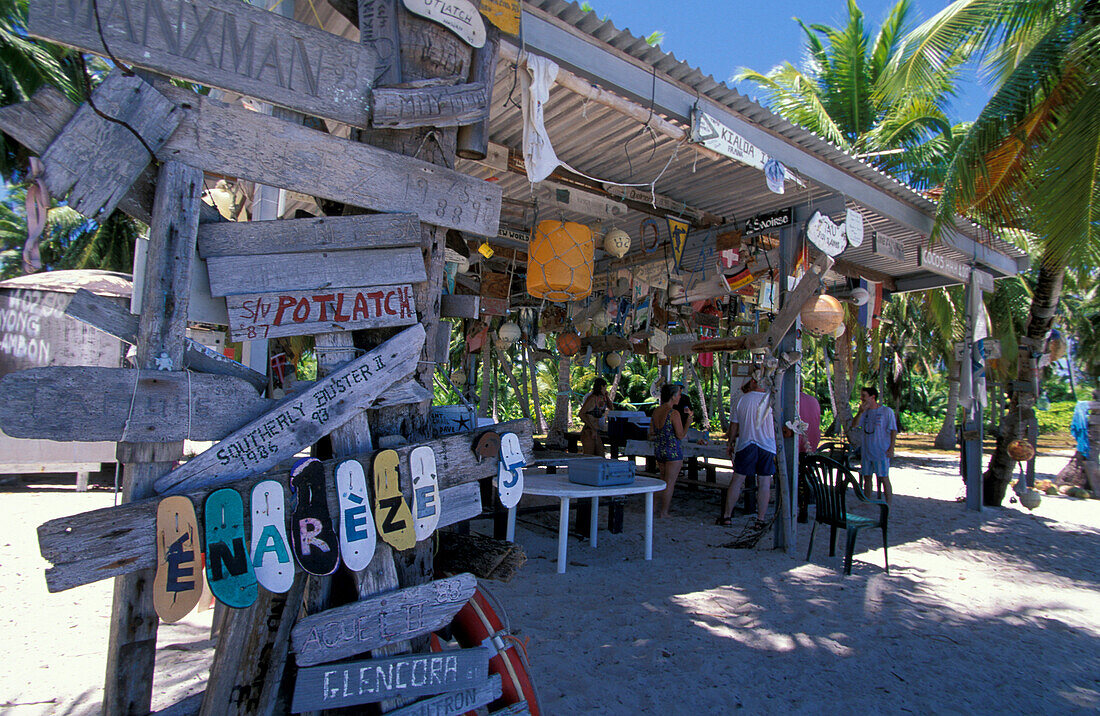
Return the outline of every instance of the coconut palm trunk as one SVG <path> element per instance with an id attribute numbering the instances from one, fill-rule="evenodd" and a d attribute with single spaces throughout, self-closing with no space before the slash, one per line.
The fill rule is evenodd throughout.
<path id="1" fill-rule="evenodd" d="M 952 356 L 949 360 L 949 375 L 954 376 L 949 379 L 947 410 L 943 424 L 934 441 L 934 448 L 945 450 L 953 450 L 957 444 L 957 430 L 956 425 L 958 401 L 960 389 L 960 384 L 956 362 Z"/>
<path id="2" fill-rule="evenodd" d="M 837 436 L 843 436 L 851 424 L 852 418 L 850 403 L 851 387 L 849 377 L 849 371 L 851 348 L 850 336 L 846 333 L 836 340 L 836 348 L 833 369 L 833 395 L 834 403 L 833 408 L 834 420 Z"/>
<path id="3" fill-rule="evenodd" d="M 987 506 L 998 506 L 1002 503 L 1011 480 L 1016 463 L 1008 454 L 1008 444 L 1022 436 L 1023 430 L 1035 417 L 1034 407 L 1036 399 L 1035 387 L 1038 383 L 1039 371 L 1032 355 L 1038 355 L 1052 326 L 1061 293 L 1065 269 L 1063 265 L 1044 260 L 1041 264 L 1031 306 L 1026 332 L 1027 346 L 1021 346 L 1017 371 L 1018 384 L 1030 386 L 1030 390 L 1026 392 L 1010 389 L 1008 399 L 1008 409 L 996 447 L 984 476 L 983 503 Z"/>

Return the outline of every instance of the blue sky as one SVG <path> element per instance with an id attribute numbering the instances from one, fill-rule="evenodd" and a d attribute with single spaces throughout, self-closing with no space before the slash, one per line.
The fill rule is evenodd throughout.
<path id="1" fill-rule="evenodd" d="M 700 0 L 588 0 L 600 17 L 608 16 L 619 29 L 629 28 L 635 35 L 645 36 L 658 29 L 666 34 L 661 47 L 720 81 L 725 81 L 742 66 L 763 72 L 784 61 L 801 64 L 803 31 L 792 18 L 797 17 L 809 24 L 818 23 L 836 26 L 845 24 L 848 4 L 843 0 L 711 0 L 707 2 Z M 974 72 L 969 72 L 949 113 L 953 121 L 974 120 L 990 94 L 977 82 Z M 897 0 L 858 0 L 872 38 L 883 19 Z M 918 23 L 926 19 L 949 4 L 944 0 L 913 0 L 913 15 Z M 759 94 L 754 85 L 737 86 L 740 92 L 754 97 Z"/>

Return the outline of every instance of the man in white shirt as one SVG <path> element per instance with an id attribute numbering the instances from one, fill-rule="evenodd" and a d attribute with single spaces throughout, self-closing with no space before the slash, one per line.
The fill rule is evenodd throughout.
<path id="1" fill-rule="evenodd" d="M 771 480 L 776 471 L 776 442 L 773 416 L 766 392 L 755 375 L 744 387 L 745 393 L 738 401 L 732 416 L 727 453 L 734 462 L 734 473 L 727 491 L 724 511 L 716 523 L 727 527 L 730 523 L 732 512 L 739 498 L 746 478 L 754 475 L 757 479 L 757 518 L 755 526 L 759 528 L 765 524 L 765 517 L 770 498 Z"/>

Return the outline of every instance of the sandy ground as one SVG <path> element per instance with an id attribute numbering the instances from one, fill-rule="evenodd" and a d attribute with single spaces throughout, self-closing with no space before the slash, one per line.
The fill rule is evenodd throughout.
<path id="1" fill-rule="evenodd" d="M 599 550 L 572 538 L 567 575 L 555 574 L 557 513 L 541 513 L 520 518 L 516 536 L 530 560 L 512 583 L 489 585 L 507 610 L 514 633 L 527 642 L 532 672 L 547 714 L 722 713 L 742 708 L 747 713 L 889 712 L 976 713 L 1072 713 L 1100 711 L 1100 502 L 1048 496 L 1030 515 L 1018 505 L 973 514 L 954 502 L 960 486 L 954 457 L 915 452 L 898 460 L 889 545 L 890 575 L 884 574 L 880 534 L 861 534 L 852 577 L 841 576 L 842 545 L 836 557 L 828 557 L 827 533 L 818 533 L 811 562 L 804 561 L 810 525 L 799 525 L 797 548 L 790 554 L 771 549 L 770 537 L 750 552 L 723 548 L 734 532 L 712 525 L 719 506 L 717 491 L 679 489 L 672 519 L 656 524 L 653 562 L 643 561 L 641 498 L 628 501 L 623 534 L 601 532 Z M 0 677 L 0 709 L 11 714 L 95 713 L 100 701 L 111 592 L 109 580 L 52 595 L 46 593 L 34 527 L 49 518 L 111 504 L 109 492 L 76 493 L 64 486 L 0 492 L 7 517 L 0 525 L 0 602 L 3 606 L 0 648 L 6 658 Z M 208 612 L 160 629 L 154 706 L 160 709 L 201 691 L 211 652 Z M 1039 477 L 1056 473 L 1066 456 L 1039 458 Z"/>

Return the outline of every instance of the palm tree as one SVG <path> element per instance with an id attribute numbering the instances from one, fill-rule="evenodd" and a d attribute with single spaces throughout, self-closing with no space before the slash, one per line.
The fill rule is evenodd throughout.
<path id="1" fill-rule="evenodd" d="M 998 89 L 963 138 L 948 166 L 932 239 L 961 212 L 989 226 L 1031 231 L 1040 241 L 1040 262 L 1023 342 L 1037 355 L 1053 323 L 1067 266 L 1098 266 L 1100 257 L 1100 83 L 1100 3 L 1096 0 L 957 0 L 909 35 L 897 59 L 887 96 L 902 97 L 908 88 L 936 77 L 943 62 L 980 57 L 997 75 Z M 1006 450 L 1033 415 L 1035 392 L 1010 391 L 1010 408 L 984 479 L 985 504 L 1000 505 L 1016 465 Z M 1034 385 L 1035 361 L 1020 356 L 1017 376 L 1022 384 Z"/>
<path id="2" fill-rule="evenodd" d="M 861 157 L 877 167 L 902 178 L 918 189 L 934 187 L 940 178 L 936 168 L 943 165 L 949 155 L 953 130 L 944 109 L 951 98 L 959 61 L 951 57 L 923 83 L 914 85 L 899 99 L 885 95 L 894 80 L 892 73 L 912 14 L 911 0 L 901 0 L 891 9 L 876 36 L 872 40 L 856 1 L 848 0 L 848 24 L 841 29 L 820 24 L 808 24 L 796 18 L 804 33 L 806 60 L 801 70 L 787 61 L 765 74 L 743 67 L 730 79 L 754 82 L 765 91 L 765 101 L 771 109 L 792 122 L 818 134 L 845 151 Z"/>

